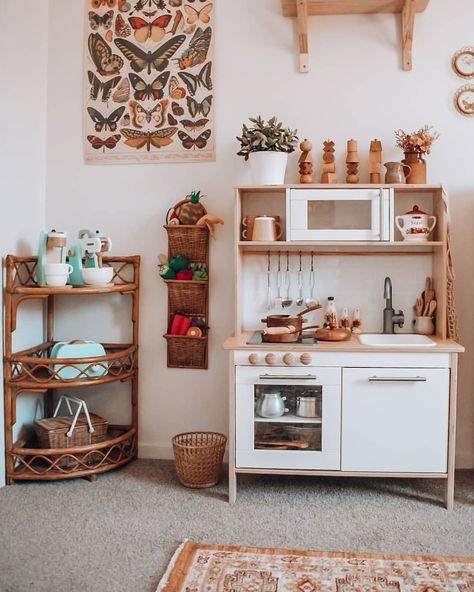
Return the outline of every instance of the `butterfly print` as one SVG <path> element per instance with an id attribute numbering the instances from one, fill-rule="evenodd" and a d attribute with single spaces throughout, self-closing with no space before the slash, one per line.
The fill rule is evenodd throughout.
<path id="1" fill-rule="evenodd" d="M 92 8 L 97 9 L 101 7 L 102 6 L 109 6 L 107 7 L 112 8 L 116 5 L 116 0 L 91 0 L 91 4 Z"/>
<path id="2" fill-rule="evenodd" d="M 176 133 L 177 129 L 176 127 L 167 128 L 153 131 L 144 132 L 137 130 L 125 128 L 120 130 L 126 139 L 124 144 L 139 149 L 145 147 L 149 153 L 151 145 L 152 146 L 159 148 L 169 145 L 173 142 L 172 136 Z"/>
<path id="3" fill-rule="evenodd" d="M 213 8 L 212 3 L 209 3 L 199 10 L 198 10 L 191 6 L 187 5 L 184 6 L 184 9 L 187 14 L 186 22 L 189 24 L 193 24 L 199 21 L 205 24 L 209 23 L 211 18 L 210 14 Z"/>
<path id="4" fill-rule="evenodd" d="M 154 43 L 161 41 L 165 35 L 165 29 L 168 25 L 171 19 L 171 15 L 163 15 L 150 22 L 146 21 L 139 17 L 133 16 L 128 19 L 131 26 L 134 30 L 135 39 L 142 44 L 146 42 L 150 38 Z"/>
<path id="5" fill-rule="evenodd" d="M 197 115 L 201 114 L 206 118 L 209 114 L 211 109 L 212 103 L 212 95 L 209 95 L 200 103 L 193 98 L 189 97 L 186 98 L 189 113 L 194 119 Z"/>
<path id="6" fill-rule="evenodd" d="M 178 124 L 178 120 L 170 113 L 169 112 L 167 116 L 168 122 L 168 124 L 172 126 L 177 126 Z"/>
<path id="7" fill-rule="evenodd" d="M 96 13 L 91 11 L 88 13 L 89 19 L 89 27 L 94 31 L 98 31 L 101 25 L 106 31 L 112 27 L 114 11 L 113 10 L 109 10 L 102 16 Z"/>
<path id="8" fill-rule="evenodd" d="M 147 4 L 149 8 L 152 8 L 152 3 L 158 10 L 165 10 L 168 12 L 170 12 L 166 5 L 165 0 L 138 0 L 135 5 L 133 10 L 131 14 L 143 11 L 143 10 Z"/>
<path id="9" fill-rule="evenodd" d="M 186 39 L 185 35 L 177 35 L 163 44 L 154 51 L 145 51 L 131 43 L 130 41 L 122 39 L 114 39 L 116 45 L 124 55 L 130 62 L 131 68 L 136 72 L 140 72 L 146 68 L 148 73 L 151 74 L 152 68 L 162 72 L 168 65 L 170 59 Z"/>
<path id="10" fill-rule="evenodd" d="M 198 88 L 202 86 L 208 90 L 212 90 L 212 77 L 211 79 L 212 62 L 207 62 L 203 67 L 200 72 L 196 75 L 185 72 L 178 72 L 178 75 L 186 85 L 188 90 L 190 94 L 194 96 Z"/>
<path id="11" fill-rule="evenodd" d="M 188 34 L 190 34 L 194 32 L 196 28 L 196 25 L 194 24 L 187 27 L 188 28 L 183 29 L 183 33 Z"/>
<path id="12" fill-rule="evenodd" d="M 171 105 L 172 110 L 173 114 L 177 116 L 181 116 L 184 115 L 184 110 L 178 103 L 173 101 Z"/>
<path id="13" fill-rule="evenodd" d="M 117 129 L 117 125 L 122 115 L 125 110 L 124 106 L 118 108 L 109 115 L 107 116 L 102 115 L 101 113 L 92 107 L 88 107 L 87 110 L 91 118 L 95 124 L 95 129 L 97 132 L 106 131 L 108 128 L 110 131 L 114 131 Z"/>
<path id="14" fill-rule="evenodd" d="M 131 4 L 126 0 L 118 0 L 118 5 L 119 11 L 125 13 L 125 12 L 129 12 L 131 9 Z"/>
<path id="15" fill-rule="evenodd" d="M 134 98 L 139 101 L 142 101 L 148 99 L 161 99 L 164 95 L 164 88 L 171 72 L 167 71 L 161 74 L 150 83 L 148 83 L 144 80 L 139 75 L 132 73 L 129 74 L 130 81 L 134 90 Z"/>
<path id="16" fill-rule="evenodd" d="M 182 5 L 182 1 L 184 0 L 168 0 L 171 7 L 179 7 Z"/>
<path id="17" fill-rule="evenodd" d="M 130 26 L 124 19 L 120 13 L 118 13 L 116 17 L 115 24 L 115 34 L 120 37 L 126 37 L 130 36 L 132 31 Z"/>
<path id="18" fill-rule="evenodd" d="M 98 150 L 102 148 L 104 153 L 106 148 L 110 149 L 114 149 L 121 137 L 121 134 L 116 134 L 104 139 L 102 139 L 96 136 L 92 135 L 88 135 L 87 138 L 91 145 L 94 149 Z"/>
<path id="19" fill-rule="evenodd" d="M 211 27 L 207 27 L 203 32 L 202 28 L 198 27 L 195 32 L 191 40 L 187 49 L 183 51 L 180 57 L 177 61 L 180 69 L 184 69 L 192 67 L 205 62 L 210 45 L 212 35 L 212 31 Z"/>
<path id="20" fill-rule="evenodd" d="M 182 87 L 179 86 L 179 82 L 176 76 L 172 76 L 170 80 L 169 85 L 168 92 L 169 90 L 169 95 L 172 99 L 179 100 L 186 96 L 186 90 Z"/>
<path id="21" fill-rule="evenodd" d="M 113 101 L 119 103 L 124 103 L 128 101 L 130 96 L 130 83 L 128 78 L 123 78 L 119 85 L 118 85 L 116 90 L 112 96 Z"/>
<path id="22" fill-rule="evenodd" d="M 168 100 L 166 99 L 159 102 L 153 107 L 151 109 L 147 109 L 135 101 L 130 101 L 129 105 L 130 109 L 132 125 L 137 128 L 143 128 L 143 124 L 145 123 L 153 124 L 153 127 L 157 128 L 163 125 L 168 105 Z"/>
<path id="23" fill-rule="evenodd" d="M 119 74 L 124 62 L 120 56 L 113 54 L 111 49 L 99 33 L 90 33 L 88 40 L 88 46 L 90 55 L 99 74 L 103 76 L 113 76 Z"/>
<path id="24" fill-rule="evenodd" d="M 177 10 L 174 17 L 173 24 L 171 30 L 171 34 L 175 35 L 178 29 L 183 27 L 183 14 L 181 10 Z"/>
<path id="25" fill-rule="evenodd" d="M 109 99 L 113 89 L 120 83 L 121 77 L 119 76 L 108 80 L 102 83 L 97 76 L 93 72 L 89 70 L 88 73 L 88 79 L 91 85 L 90 92 L 90 98 L 95 101 L 98 97 L 100 92 L 102 91 L 102 96 L 101 98 L 103 102 L 107 102 Z"/>
<path id="26" fill-rule="evenodd" d="M 181 120 L 181 125 L 188 131 L 193 132 L 202 130 L 207 124 L 210 120 L 206 118 L 203 118 L 195 121 L 193 121 L 185 119 Z"/>
<path id="27" fill-rule="evenodd" d="M 184 148 L 189 149 L 195 149 L 196 148 L 201 149 L 205 148 L 209 139 L 211 135 L 211 130 L 206 130 L 196 138 L 193 138 L 181 130 L 177 132 L 180 139 Z"/>

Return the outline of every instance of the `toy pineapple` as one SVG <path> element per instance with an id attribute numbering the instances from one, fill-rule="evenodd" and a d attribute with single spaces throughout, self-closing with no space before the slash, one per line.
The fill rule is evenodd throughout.
<path id="1" fill-rule="evenodd" d="M 188 195 L 185 199 L 175 206 L 176 213 L 181 224 L 190 225 L 196 224 L 206 213 L 204 206 L 200 202 L 200 198 L 203 197 L 199 191 L 194 191 Z"/>

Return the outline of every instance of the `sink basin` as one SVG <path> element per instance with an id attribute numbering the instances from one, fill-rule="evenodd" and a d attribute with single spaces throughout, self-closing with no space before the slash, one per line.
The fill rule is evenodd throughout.
<path id="1" fill-rule="evenodd" d="M 437 344 L 430 338 L 423 335 L 411 334 L 362 334 L 357 337 L 362 345 L 377 347 L 431 347 Z"/>

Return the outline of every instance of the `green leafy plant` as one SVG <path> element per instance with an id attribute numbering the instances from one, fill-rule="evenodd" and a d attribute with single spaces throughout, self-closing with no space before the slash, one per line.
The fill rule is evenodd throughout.
<path id="1" fill-rule="evenodd" d="M 266 122 L 260 115 L 255 118 L 249 118 L 252 126 L 243 124 L 241 136 L 237 138 L 241 145 L 241 150 L 236 154 L 244 156 L 247 161 L 250 153 L 255 152 L 267 151 L 291 153 L 295 150 L 295 146 L 298 139 L 297 130 L 292 130 L 289 128 L 284 128 L 282 123 L 278 121 L 276 117 L 272 117 Z"/>

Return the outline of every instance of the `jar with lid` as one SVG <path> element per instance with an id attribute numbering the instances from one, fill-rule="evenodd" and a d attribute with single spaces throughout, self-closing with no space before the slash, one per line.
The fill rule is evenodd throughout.
<path id="1" fill-rule="evenodd" d="M 338 321 L 337 314 L 335 306 L 334 297 L 330 296 L 332 297 L 328 297 L 328 302 L 325 310 L 324 317 L 324 327 L 327 328 L 333 329 L 338 327 Z"/>
<path id="2" fill-rule="evenodd" d="M 339 324 L 341 328 L 350 329 L 350 325 L 351 325 L 349 316 L 348 307 L 344 307 L 342 311 L 340 319 Z"/>

